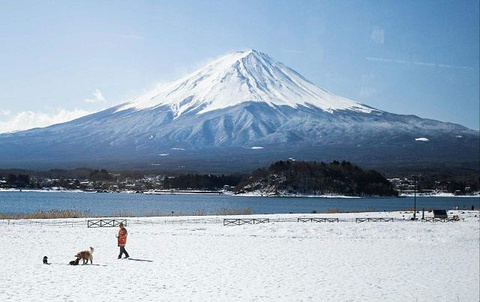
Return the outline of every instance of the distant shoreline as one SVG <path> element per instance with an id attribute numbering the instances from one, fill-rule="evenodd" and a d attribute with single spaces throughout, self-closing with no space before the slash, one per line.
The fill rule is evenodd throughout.
<path id="1" fill-rule="evenodd" d="M 387 196 L 353 196 L 329 194 L 330 195 L 313 195 L 291 194 L 273 195 L 257 193 L 247 193 L 235 194 L 231 192 L 215 191 L 208 191 L 194 190 L 190 191 L 186 190 L 175 190 L 152 192 L 147 191 L 145 192 L 125 191 L 115 192 L 106 192 L 92 191 L 76 190 L 54 189 L 50 190 L 46 189 L 20 189 L 8 188 L 10 189 L 0 188 L 0 193 L 5 192 L 25 192 L 48 193 L 84 193 L 91 194 L 95 193 L 102 194 L 131 194 L 154 195 L 221 195 L 235 197 L 254 197 L 277 198 L 303 198 L 346 199 L 378 198 L 399 198 L 414 197 L 414 194 L 401 194 L 397 197 Z M 423 198 L 429 197 L 448 198 L 454 197 L 463 198 L 480 198 L 480 194 L 470 195 L 455 195 L 452 193 L 440 193 L 436 194 L 424 193 L 417 193 L 416 198 Z"/>
<path id="2" fill-rule="evenodd" d="M 446 197 L 450 198 L 450 197 L 469 198 L 480 198 L 480 196 L 479 194 L 469 195 L 456 195 L 452 193 L 440 193 L 436 194 L 422 193 L 417 193 L 416 196 L 417 198 L 428 197 Z M 416 195 L 412 194 L 399 194 L 399 197 L 413 197 Z"/>

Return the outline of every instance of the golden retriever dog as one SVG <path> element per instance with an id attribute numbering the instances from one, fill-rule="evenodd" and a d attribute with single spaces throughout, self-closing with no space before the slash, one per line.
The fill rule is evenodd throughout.
<path id="1" fill-rule="evenodd" d="M 93 264 L 93 256 L 94 248 L 92 247 L 90 247 L 90 251 L 87 251 L 89 250 L 79 252 L 74 256 L 79 260 L 81 259 L 83 264 L 88 264 L 89 259 L 90 261 L 90 263 Z"/>

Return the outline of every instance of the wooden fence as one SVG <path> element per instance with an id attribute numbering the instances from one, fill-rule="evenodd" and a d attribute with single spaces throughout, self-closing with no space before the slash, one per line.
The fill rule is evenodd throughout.
<path id="1" fill-rule="evenodd" d="M 394 218 L 356 218 L 356 222 L 358 223 L 365 222 L 393 222 L 394 220 Z"/>
<path id="2" fill-rule="evenodd" d="M 267 218 L 256 218 L 254 219 L 224 219 L 223 221 L 223 225 L 226 226 L 235 225 L 254 224 L 258 224 L 269 223 L 271 219 Z"/>
<path id="3" fill-rule="evenodd" d="M 423 220 L 423 221 L 428 222 L 453 222 L 460 221 L 460 220 L 458 216 L 454 216 L 452 217 L 443 218 L 433 217 L 428 217 Z"/>
<path id="4" fill-rule="evenodd" d="M 125 219 L 93 219 L 91 220 L 87 220 L 87 226 L 88 228 L 107 227 L 118 227 L 120 223 L 123 223 L 125 227 L 126 225 L 127 227 L 127 220 Z"/>
<path id="5" fill-rule="evenodd" d="M 320 217 L 313 218 L 299 217 L 301 218 L 297 218 L 297 222 L 319 222 L 317 223 L 324 222 L 339 222 L 339 218 L 318 218 Z"/>

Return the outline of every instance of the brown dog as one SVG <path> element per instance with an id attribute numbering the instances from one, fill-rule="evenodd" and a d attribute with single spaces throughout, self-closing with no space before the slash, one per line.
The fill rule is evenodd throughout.
<path id="1" fill-rule="evenodd" d="M 82 259 L 83 264 L 88 264 L 89 259 L 90 261 L 90 263 L 93 264 L 93 254 L 94 248 L 92 247 L 90 247 L 90 251 L 87 250 L 85 251 L 78 252 L 75 256 L 78 260 Z"/>

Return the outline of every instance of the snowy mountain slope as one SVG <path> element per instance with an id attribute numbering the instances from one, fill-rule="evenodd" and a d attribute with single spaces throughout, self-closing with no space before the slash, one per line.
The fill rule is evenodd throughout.
<path id="1" fill-rule="evenodd" d="M 237 105 L 244 102 L 253 101 L 266 103 L 271 106 L 280 106 L 284 105 L 296 108 L 300 105 L 305 106 L 314 106 L 328 112 L 346 109 L 361 112 L 372 112 L 371 108 L 341 97 L 336 96 L 316 86 L 291 69 L 262 53 L 252 50 L 237 52 L 224 56 L 203 68 L 179 80 L 169 84 L 163 85 L 123 106 L 118 109 L 119 111 L 131 108 L 138 110 L 168 105 L 176 117 L 189 112 L 200 114 Z"/>
<path id="2" fill-rule="evenodd" d="M 261 53 L 254 50 L 227 55 L 180 80 L 160 87 L 132 101 L 73 121 L 44 128 L 0 135 L 0 167 L 46 167 L 89 165 L 104 165 L 108 162 L 117 167 L 118 162 L 149 167 L 153 164 L 170 165 L 194 169 L 200 161 L 209 167 L 216 165 L 226 167 L 232 164 L 232 154 L 247 167 L 256 167 L 286 156 L 317 160 L 330 158 L 351 159 L 359 162 L 379 163 L 393 160 L 406 163 L 423 161 L 450 162 L 478 162 L 478 132 L 459 125 L 382 111 L 332 94 L 312 84 L 296 72 Z"/>

